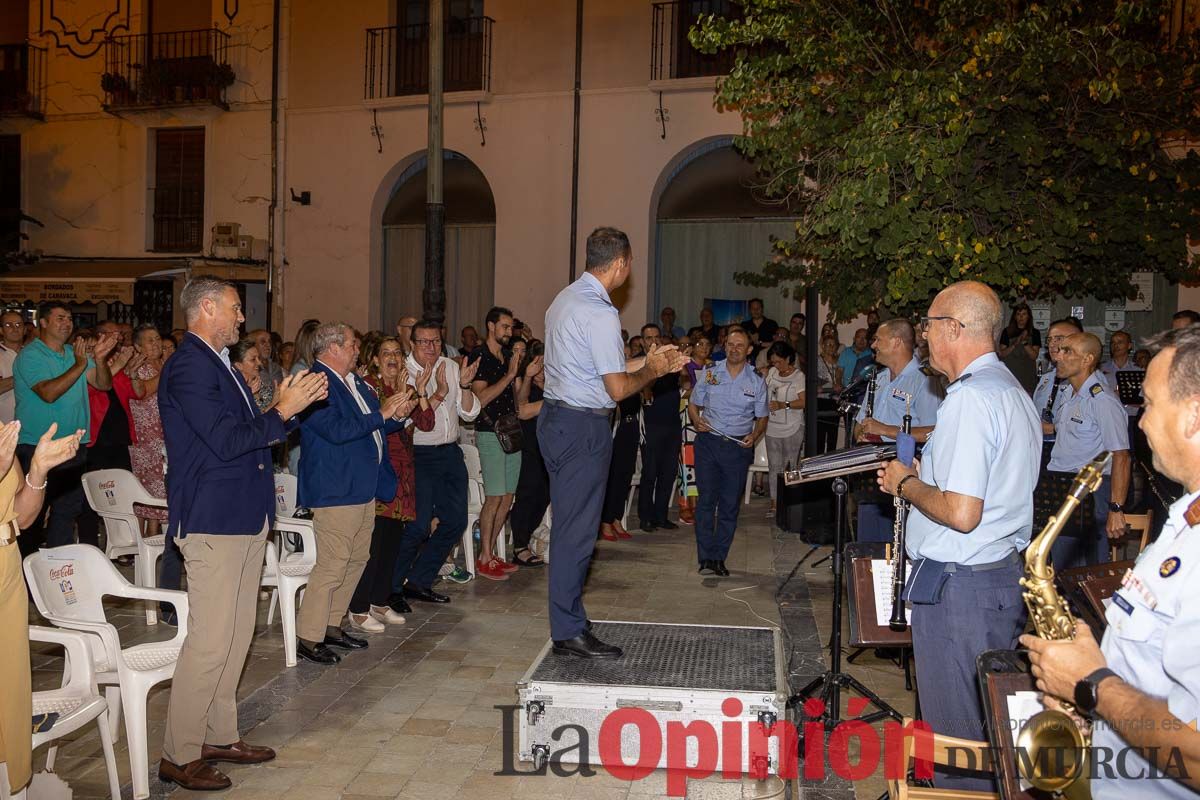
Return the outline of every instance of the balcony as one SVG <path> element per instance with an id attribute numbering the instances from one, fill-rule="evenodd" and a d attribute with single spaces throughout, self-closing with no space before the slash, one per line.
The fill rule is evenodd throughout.
<path id="1" fill-rule="evenodd" d="M 429 32 L 427 24 L 367 29 L 364 97 L 368 100 L 427 94 L 429 87 Z M 444 54 L 444 92 L 490 91 L 492 33 L 493 19 L 482 16 L 448 20 L 445 25 Z"/>
<path id="2" fill-rule="evenodd" d="M 714 54 L 705 54 L 693 48 L 687 35 L 701 17 L 711 15 L 727 18 L 739 18 L 742 13 L 741 6 L 729 0 L 676 0 L 672 2 L 653 3 L 652 11 L 651 82 L 716 76 L 729 74 L 736 60 L 736 50 L 725 48 Z"/>
<path id="3" fill-rule="evenodd" d="M 187 31 L 110 37 L 105 43 L 105 71 L 101 78 L 106 110 L 128 110 L 151 109 L 167 106 L 212 105 L 227 110 L 225 91 L 236 79 L 228 60 L 229 35 L 214 28 Z"/>
<path id="4" fill-rule="evenodd" d="M 27 43 L 0 46 L 0 116 L 28 116 L 39 120 L 44 118 L 46 78 L 46 49 Z"/>

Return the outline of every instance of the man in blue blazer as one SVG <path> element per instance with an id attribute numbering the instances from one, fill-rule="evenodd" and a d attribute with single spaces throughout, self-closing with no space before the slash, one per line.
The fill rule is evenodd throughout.
<path id="1" fill-rule="evenodd" d="M 167 535 L 176 539 L 188 573 L 189 627 L 174 674 L 159 778 L 195 791 L 227 789 L 232 782 L 210 762 L 258 763 L 275 758 L 271 748 L 250 746 L 240 739 L 237 722 L 236 690 L 253 634 L 266 539 L 275 507 L 270 446 L 283 440 L 296 415 L 328 392 L 325 375 L 301 373 L 282 382 L 275 407 L 261 416 L 244 379 L 231 367 L 227 349 L 238 341 L 238 327 L 244 320 L 235 285 L 211 276 L 197 276 L 185 286 L 180 296 L 189 331 L 161 373 L 158 397 L 169 467 L 167 479 L 169 518 Z"/>
<path id="2" fill-rule="evenodd" d="M 314 405 L 302 415 L 297 504 L 311 509 L 318 544 L 316 562 L 311 572 L 297 620 L 298 655 L 314 663 L 335 664 L 341 659 L 331 648 L 347 650 L 365 648 L 367 641 L 347 634 L 340 625 L 368 559 L 375 520 L 375 500 L 390 501 L 396 496 L 397 478 L 387 453 L 386 435 L 402 428 L 416 402 L 409 393 L 393 393 L 381 406 L 373 390 L 354 373 L 360 345 L 350 326 L 338 322 L 321 324 L 313 333 L 314 372 L 328 378 L 328 399 Z"/>

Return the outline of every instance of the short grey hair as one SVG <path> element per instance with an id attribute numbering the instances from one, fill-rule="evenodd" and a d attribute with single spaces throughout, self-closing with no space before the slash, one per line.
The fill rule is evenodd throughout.
<path id="1" fill-rule="evenodd" d="M 311 346 L 314 357 L 320 357 L 332 344 L 345 345 L 346 334 L 351 331 L 350 325 L 340 322 L 328 322 L 320 325 L 313 331 Z"/>
<path id="2" fill-rule="evenodd" d="M 1193 324 L 1183 328 L 1168 330 L 1147 339 L 1144 345 L 1157 355 L 1167 349 L 1174 349 L 1174 355 L 1167 374 L 1169 395 L 1174 402 L 1182 402 L 1192 397 L 1200 395 L 1200 324 Z"/>
<path id="3" fill-rule="evenodd" d="M 236 289 L 236 284 L 213 275 L 196 275 L 188 281 L 182 290 L 180 296 L 180 303 L 183 308 L 187 323 L 192 323 L 199 317 L 201 302 L 207 299 L 215 300 L 227 289 Z"/>
<path id="4" fill-rule="evenodd" d="M 993 343 L 997 342 L 1004 325 L 1002 308 L 998 295 L 989 285 L 976 281 L 962 281 L 947 287 L 948 299 L 952 305 L 953 316 L 965 326 L 964 331 L 968 336 L 980 338 L 988 335 Z"/>

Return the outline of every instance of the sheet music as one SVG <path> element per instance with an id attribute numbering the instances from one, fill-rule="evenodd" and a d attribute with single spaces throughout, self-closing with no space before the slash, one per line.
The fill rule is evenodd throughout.
<path id="1" fill-rule="evenodd" d="M 871 559 L 871 566 L 876 612 L 876 625 L 885 628 L 889 626 L 893 608 L 893 571 L 891 562 L 884 559 Z M 904 603 L 904 621 L 909 622 L 909 604 Z M 906 574 L 911 574 L 911 561 L 906 559 Z"/>
<path id="2" fill-rule="evenodd" d="M 1018 691 L 1006 697 L 1010 732 L 1015 744 L 1016 737 L 1031 717 L 1046 709 L 1037 691 Z M 1019 777 L 1019 783 L 1022 791 L 1030 790 L 1031 786 L 1023 777 Z"/>

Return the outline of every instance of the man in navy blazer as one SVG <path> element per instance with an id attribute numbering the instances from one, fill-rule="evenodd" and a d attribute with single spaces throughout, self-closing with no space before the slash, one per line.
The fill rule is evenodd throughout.
<path id="1" fill-rule="evenodd" d="M 236 690 L 253 633 L 266 538 L 275 508 L 270 446 L 283 440 L 296 415 L 328 392 L 324 375 L 301 373 L 281 383 L 275 407 L 261 416 L 243 377 L 231 367 L 227 349 L 238 341 L 238 327 L 244 320 L 234 284 L 211 276 L 197 276 L 185 286 L 180 296 L 189 331 L 161 373 L 158 399 L 168 459 L 168 536 L 174 538 L 187 565 L 189 609 L 188 630 L 174 674 L 159 778 L 195 791 L 227 789 L 232 782 L 210 762 L 258 763 L 275 758 L 271 748 L 250 746 L 241 740 L 237 724 Z"/>
<path id="2" fill-rule="evenodd" d="M 298 655 L 314 663 L 335 664 L 341 659 L 331 648 L 347 650 L 365 648 L 367 641 L 347 634 L 340 625 L 368 559 L 375 520 L 375 500 L 388 501 L 394 499 L 398 481 L 387 454 L 385 435 L 401 429 L 417 401 L 408 393 L 393 393 L 381 406 L 373 390 L 354 373 L 360 345 L 351 327 L 336 322 L 322 324 L 313 333 L 314 372 L 326 376 L 329 389 L 326 401 L 312 405 L 302 416 L 297 504 L 311 509 L 318 544 L 316 562 L 311 572 L 297 620 Z"/>

